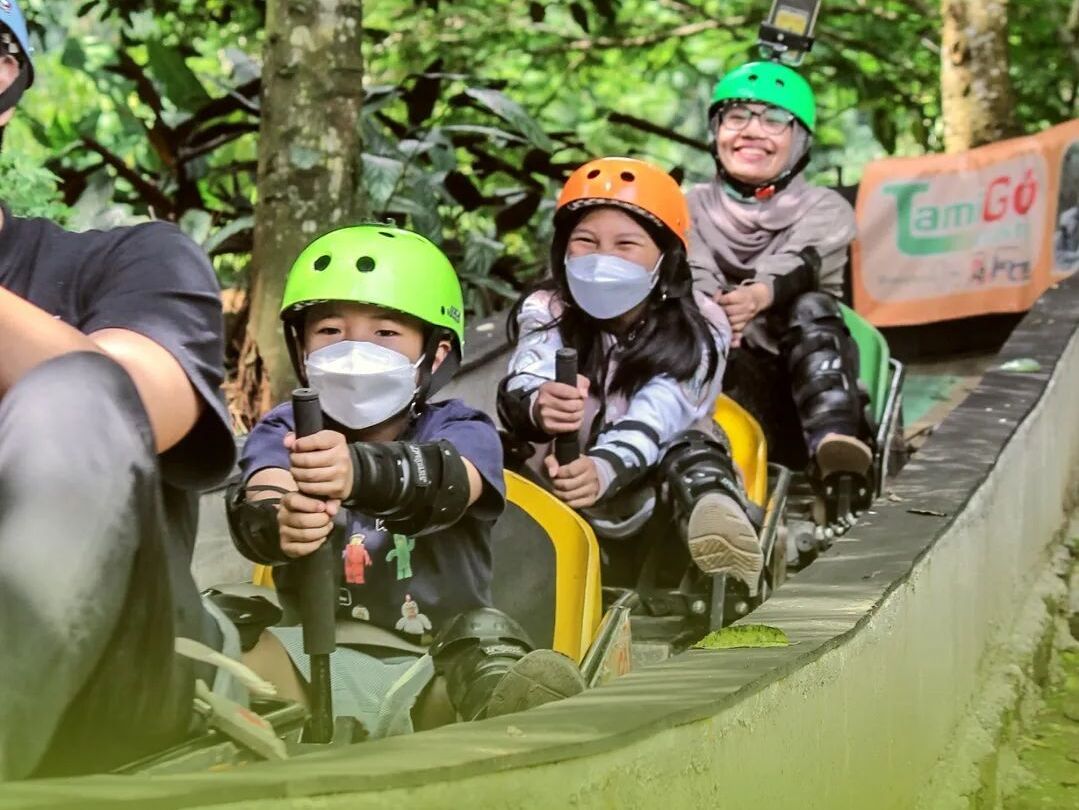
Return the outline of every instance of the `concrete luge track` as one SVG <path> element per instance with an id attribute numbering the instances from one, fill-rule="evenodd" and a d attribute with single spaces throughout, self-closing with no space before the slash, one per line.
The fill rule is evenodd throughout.
<path id="1" fill-rule="evenodd" d="M 0 790 L 0 804 L 33 807 L 375 808 L 645 807 L 900 808 L 943 806 L 974 787 L 949 777 L 986 686 L 1004 669 L 1025 667 L 1029 648 L 1010 643 L 1018 629 L 1028 634 L 1049 622 L 1044 596 L 1052 590 L 1049 559 L 1075 489 L 1079 453 L 1079 276 L 1048 292 L 1008 340 L 999 359 L 1029 357 L 1040 361 L 1041 372 L 1018 374 L 990 370 L 973 393 L 949 415 L 869 515 L 813 565 L 793 578 L 748 620 L 783 628 L 794 644 L 765 650 L 693 651 L 623 678 L 604 688 L 525 714 L 372 743 L 281 764 L 253 766 L 236 772 L 153 778 L 99 777 L 9 785 Z"/>

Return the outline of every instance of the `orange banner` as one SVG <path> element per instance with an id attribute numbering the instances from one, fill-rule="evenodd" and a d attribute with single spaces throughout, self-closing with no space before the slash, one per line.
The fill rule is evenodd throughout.
<path id="1" fill-rule="evenodd" d="M 960 154 L 886 159 L 869 164 L 860 183 L 856 209 L 858 237 L 853 249 L 853 295 L 856 310 L 878 326 L 912 325 L 990 313 L 1025 311 L 1053 283 L 1079 269 L 1079 120 L 1073 120 L 1037 135 L 1000 142 Z"/>

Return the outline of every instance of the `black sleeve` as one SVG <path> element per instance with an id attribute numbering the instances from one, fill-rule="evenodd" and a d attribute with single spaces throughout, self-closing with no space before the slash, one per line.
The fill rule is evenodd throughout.
<path id="1" fill-rule="evenodd" d="M 218 483 L 232 470 L 235 448 L 221 389 L 223 378 L 223 317 L 218 282 L 208 259 L 199 247 L 173 225 L 157 222 L 118 230 L 87 267 L 80 284 L 82 318 L 80 328 L 86 335 L 105 328 L 124 328 L 143 335 L 167 350 L 180 364 L 205 405 L 195 426 L 180 442 L 161 455 L 162 475 L 169 484 L 186 489 L 205 489 Z"/>
<path id="2" fill-rule="evenodd" d="M 526 390 L 508 390 L 508 382 L 515 375 L 511 374 L 501 380 L 497 390 L 496 401 L 497 414 L 503 427 L 515 438 L 531 442 L 542 443 L 551 441 L 553 437 L 543 431 L 533 422 L 531 412 L 531 398 L 536 389 Z"/>

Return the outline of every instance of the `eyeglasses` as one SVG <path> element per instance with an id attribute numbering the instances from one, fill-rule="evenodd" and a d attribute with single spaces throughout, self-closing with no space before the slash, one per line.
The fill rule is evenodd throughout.
<path id="1" fill-rule="evenodd" d="M 720 124 L 723 128 L 733 131 L 740 131 L 745 129 L 753 118 L 759 118 L 761 129 L 767 134 L 778 135 L 790 126 L 796 116 L 784 110 L 776 107 L 768 106 L 762 112 L 755 111 L 742 104 L 734 104 L 722 109 L 720 117 Z"/>

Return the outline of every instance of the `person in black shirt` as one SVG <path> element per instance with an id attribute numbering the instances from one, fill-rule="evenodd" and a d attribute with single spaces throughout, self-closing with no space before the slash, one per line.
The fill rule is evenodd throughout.
<path id="1" fill-rule="evenodd" d="M 214 677 L 173 652 L 176 636 L 222 648 L 222 627 L 203 607 L 189 570 L 196 528 L 198 490 L 220 481 L 232 468 L 234 447 L 219 387 L 222 381 L 222 319 L 217 281 L 205 255 L 174 226 L 162 223 L 74 234 L 42 219 L 22 219 L 0 206 L 0 742 L 0 779 L 105 769 L 182 739 L 191 728 L 194 679 Z M 10 120 L 13 102 L 33 78 L 25 25 L 13 0 L 0 4 L 0 127 Z"/>

